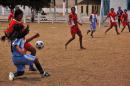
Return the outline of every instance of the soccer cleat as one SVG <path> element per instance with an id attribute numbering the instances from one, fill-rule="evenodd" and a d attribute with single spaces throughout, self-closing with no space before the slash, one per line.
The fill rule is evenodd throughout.
<path id="1" fill-rule="evenodd" d="M 87 48 L 81 47 L 80 48 L 81 50 L 85 50 Z"/>
<path id="2" fill-rule="evenodd" d="M 43 75 L 42 73 L 41 76 L 42 78 L 50 76 L 50 74 L 49 73 L 44 71 Z"/>
<path id="3" fill-rule="evenodd" d="M 13 81 L 15 77 L 14 74 L 15 73 L 10 72 L 9 75 L 9 80 L 12 81 Z"/>
<path id="4" fill-rule="evenodd" d="M 67 50 L 67 45 L 65 43 L 65 50 Z"/>
<path id="5" fill-rule="evenodd" d="M 90 34 L 88 33 L 92 31 L 89 30 L 88 29 L 87 34 Z"/>

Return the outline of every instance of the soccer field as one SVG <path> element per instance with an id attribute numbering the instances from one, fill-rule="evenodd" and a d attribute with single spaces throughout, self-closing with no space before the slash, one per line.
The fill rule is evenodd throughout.
<path id="1" fill-rule="evenodd" d="M 93 38 L 86 34 L 87 29 L 89 29 L 89 25 L 85 24 L 82 25 L 84 26 L 80 26 L 80 30 L 82 31 L 83 35 L 83 44 L 86 49 L 87 50 L 80 50 L 79 45 L 79 40 L 77 36 L 75 40 L 69 45 L 67 50 L 64 49 L 64 45 L 71 36 L 70 31 L 70 29 L 68 25 L 64 23 L 54 23 L 56 24 L 46 23 L 38 24 L 34 23 L 30 23 L 30 32 L 28 36 L 26 38 L 38 32 L 40 33 L 40 38 L 36 39 L 31 42 L 35 47 L 35 44 L 36 40 L 43 40 L 45 43 L 45 47 L 41 50 L 37 50 L 37 56 L 44 67 L 51 75 L 50 77 L 44 78 L 40 78 L 40 76 L 38 72 L 32 72 L 28 71 L 28 66 L 26 67 L 26 71 L 25 75 L 13 81 L 9 81 L 8 78 L 8 73 L 12 71 L 15 72 L 16 69 L 12 62 L 11 58 L 11 54 L 9 44 L 8 42 L 0 42 L 0 86 L 130 86 L 130 34 L 126 28 L 124 32 L 117 36 L 115 31 L 114 28 L 105 35 L 104 32 L 105 31 L 107 27 L 97 28 L 97 32 L 95 33 L 95 37 Z M 0 35 L 2 35 L 4 30 L 0 30 Z M 4 26 L 7 26 L 7 23 L 3 23 Z"/>

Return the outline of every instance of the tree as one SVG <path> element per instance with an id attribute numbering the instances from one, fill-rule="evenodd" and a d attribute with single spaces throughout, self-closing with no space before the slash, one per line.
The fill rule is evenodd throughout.
<path id="1" fill-rule="evenodd" d="M 9 7 L 11 9 L 13 9 L 16 5 L 27 6 L 32 7 L 30 8 L 34 9 L 38 11 L 42 9 L 44 7 L 49 7 L 50 5 L 51 0 L 0 0 L 0 5 L 4 6 L 5 8 L 6 6 Z"/>

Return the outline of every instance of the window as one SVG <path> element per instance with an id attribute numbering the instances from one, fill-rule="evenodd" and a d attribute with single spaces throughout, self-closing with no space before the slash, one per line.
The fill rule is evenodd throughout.
<path id="1" fill-rule="evenodd" d="M 88 4 L 86 7 L 86 13 L 88 16 Z"/>
<path id="2" fill-rule="evenodd" d="M 127 9 L 130 10 L 130 0 L 127 0 L 128 4 L 127 5 Z"/>
<path id="3" fill-rule="evenodd" d="M 94 5 L 92 5 L 92 13 L 94 10 Z"/>
<path id="4" fill-rule="evenodd" d="M 81 13 L 83 13 L 83 6 L 81 6 Z"/>

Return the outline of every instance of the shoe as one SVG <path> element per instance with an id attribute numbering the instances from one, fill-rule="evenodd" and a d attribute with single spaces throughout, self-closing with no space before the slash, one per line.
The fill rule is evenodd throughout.
<path id="1" fill-rule="evenodd" d="M 82 47 L 79 49 L 85 50 L 87 48 Z"/>
<path id="2" fill-rule="evenodd" d="M 65 43 L 65 50 L 67 50 L 67 45 Z"/>
<path id="3" fill-rule="evenodd" d="M 12 81 L 13 81 L 15 77 L 14 74 L 15 73 L 10 72 L 9 75 L 9 80 Z"/>
<path id="4" fill-rule="evenodd" d="M 50 76 L 50 74 L 49 73 L 44 71 L 43 75 L 42 73 L 41 76 L 42 78 Z"/>
<path id="5" fill-rule="evenodd" d="M 90 30 L 89 31 L 88 29 L 87 34 L 89 34 Z"/>
<path id="6" fill-rule="evenodd" d="M 120 33 L 117 33 L 117 35 L 120 35 Z"/>
<path id="7" fill-rule="evenodd" d="M 91 35 L 92 38 L 95 38 L 93 37 L 95 36 Z"/>

